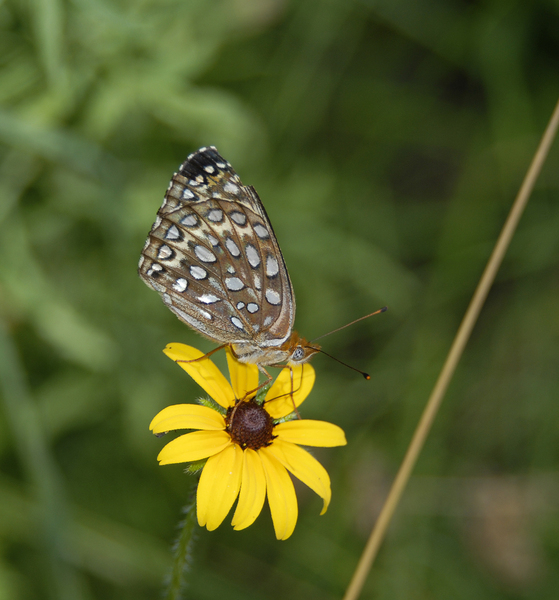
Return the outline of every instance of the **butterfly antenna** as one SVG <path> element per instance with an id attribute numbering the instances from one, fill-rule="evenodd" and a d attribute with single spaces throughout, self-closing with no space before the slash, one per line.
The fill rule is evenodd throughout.
<path id="1" fill-rule="evenodd" d="M 311 341 L 311 344 L 318 340 L 331 334 L 339 331 L 356 323 L 375 315 L 382 313 L 386 311 L 388 307 L 386 306 L 378 310 L 357 319 L 330 332 L 320 336 Z M 331 355 L 319 348 L 314 349 L 318 351 L 346 367 L 352 370 L 361 374 L 366 380 L 370 380 L 370 375 L 352 366 L 347 364 Z"/>
<path id="2" fill-rule="evenodd" d="M 386 306 L 378 310 L 369 314 L 359 318 L 353 321 L 334 330 L 320 336 L 310 341 L 312 343 L 329 335 L 337 332 L 356 323 L 366 319 L 370 317 L 387 311 L 388 307 Z M 338 359 L 333 359 L 336 360 Z M 337 361 L 340 362 L 342 361 Z"/>
<path id="3" fill-rule="evenodd" d="M 339 363 L 344 366 L 352 370 L 361 374 L 366 380 L 370 380 L 371 379 L 370 375 L 342 361 L 331 355 L 319 348 L 314 349 Z"/>

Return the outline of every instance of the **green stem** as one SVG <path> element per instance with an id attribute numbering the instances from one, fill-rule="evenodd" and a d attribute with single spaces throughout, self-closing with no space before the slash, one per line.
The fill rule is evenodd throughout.
<path id="1" fill-rule="evenodd" d="M 180 533 L 174 547 L 175 555 L 171 574 L 166 593 L 164 597 L 167 600 L 180 600 L 185 597 L 183 596 L 187 584 L 186 575 L 190 570 L 193 554 L 193 547 L 196 540 L 195 530 L 196 528 L 196 493 L 197 485 L 190 491 L 190 499 L 183 509 L 185 517 L 183 521 L 179 524 Z"/>

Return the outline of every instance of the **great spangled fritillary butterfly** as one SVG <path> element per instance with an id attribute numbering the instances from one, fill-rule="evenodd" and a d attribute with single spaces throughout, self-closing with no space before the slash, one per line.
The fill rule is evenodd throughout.
<path id="1" fill-rule="evenodd" d="M 204 147 L 190 155 L 173 176 L 155 222 L 147 239 L 139 263 L 139 274 L 148 286 L 160 293 L 164 302 L 178 318 L 198 332 L 216 343 L 229 346 L 239 361 L 256 365 L 265 372 L 265 367 L 284 363 L 294 365 L 306 362 L 320 347 L 310 344 L 293 330 L 295 314 L 295 300 L 292 286 L 282 254 L 266 212 L 254 188 L 243 184 L 229 163 L 220 156 L 215 147 Z"/>

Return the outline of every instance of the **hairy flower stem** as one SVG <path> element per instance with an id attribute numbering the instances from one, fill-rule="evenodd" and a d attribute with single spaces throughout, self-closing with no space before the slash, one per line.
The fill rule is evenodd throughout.
<path id="1" fill-rule="evenodd" d="M 174 547 L 175 556 L 165 596 L 165 600 L 180 600 L 185 597 L 184 593 L 187 585 L 186 576 L 190 570 L 193 554 L 193 549 L 196 538 L 196 485 L 190 492 L 189 502 L 183 507 L 183 512 L 185 516 L 184 520 L 179 524 L 180 532 Z"/>

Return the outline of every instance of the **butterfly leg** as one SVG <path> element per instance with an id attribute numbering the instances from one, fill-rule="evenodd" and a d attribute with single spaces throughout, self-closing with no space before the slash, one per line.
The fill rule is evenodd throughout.
<path id="1" fill-rule="evenodd" d="M 253 397 L 258 393 L 258 391 L 267 385 L 271 382 L 273 378 L 262 365 L 256 363 L 256 365 L 260 372 L 264 374 L 266 378 L 266 381 L 255 388 L 246 392 L 245 396 L 238 401 L 244 400 L 248 398 Z M 234 346 L 230 343 L 230 351 L 235 359 L 239 360 L 239 357 L 235 351 Z M 243 362 L 242 360 L 238 362 Z"/>
<path id="2" fill-rule="evenodd" d="M 252 397 L 261 389 L 270 383 L 273 379 L 269 372 L 261 365 L 257 365 L 260 372 L 264 374 L 267 379 L 255 389 L 247 392 L 244 398 L 237 400 L 236 404 L 230 417 L 230 422 L 232 422 L 236 411 L 241 402 L 248 398 Z M 293 411 L 297 416 L 298 419 L 302 419 L 296 405 L 293 394 L 296 390 L 294 385 L 293 370 L 288 364 L 287 366 L 290 372 L 290 387 L 291 389 L 289 393 L 293 406 Z M 272 365 L 273 367 L 286 368 L 286 365 Z M 289 394 L 283 394 L 277 397 L 280 398 Z"/>
<path id="3" fill-rule="evenodd" d="M 290 373 L 290 390 L 289 395 L 291 399 L 293 406 L 293 412 L 296 414 L 298 419 L 301 419 L 301 417 L 294 400 L 294 392 L 300 388 L 295 389 L 293 373 L 292 367 L 288 365 L 283 365 L 271 365 L 272 367 L 281 368 L 288 368 Z M 264 368 L 259 366 L 259 367 L 264 373 L 270 377 L 267 372 Z M 301 385 L 302 383 L 302 373 L 301 375 Z M 287 394 L 283 394 L 286 396 Z"/>
<path id="4" fill-rule="evenodd" d="M 243 400 L 247 398 L 256 396 L 259 390 L 260 390 L 270 383 L 274 378 L 268 373 L 264 367 L 257 365 L 260 372 L 266 376 L 266 381 L 260 384 L 255 389 L 248 391 L 243 398 L 239 400 Z"/>
<path id="5" fill-rule="evenodd" d="M 243 398 L 236 399 L 235 405 L 231 414 L 228 418 L 228 421 L 231 425 L 238 407 L 243 401 L 247 401 L 252 398 L 254 398 L 259 390 L 269 384 L 273 378 L 262 366 L 258 365 L 259 370 L 267 376 L 267 380 L 256 388 L 247 392 Z"/>
<path id="6" fill-rule="evenodd" d="M 244 397 L 236 400 L 236 404 L 230 417 L 230 422 L 232 422 L 238 405 L 243 401 L 251 396 L 256 394 L 259 390 L 270 382 L 273 378 L 264 368 L 259 366 L 259 368 L 267 377 L 267 381 L 261 384 L 256 388 L 246 393 Z M 224 344 L 214 349 L 207 353 L 195 359 L 187 360 L 179 359 L 174 362 L 181 363 L 191 363 L 199 361 L 208 358 L 212 355 L 220 350 L 229 346 L 231 347 L 231 351 L 236 358 L 237 358 L 233 349 L 230 344 Z"/>
<path id="7" fill-rule="evenodd" d="M 206 359 L 213 355 L 215 353 L 227 347 L 228 345 L 229 344 L 224 344 L 220 346 L 203 355 L 195 359 L 188 360 L 178 359 L 174 362 L 181 363 L 190 363 L 197 362 L 201 360 Z"/>
<path id="8" fill-rule="evenodd" d="M 294 390 L 293 369 L 289 366 L 288 367 L 290 371 L 290 377 L 291 389 L 290 396 L 292 401 L 293 407 L 298 419 L 302 419 L 301 418 L 300 414 L 296 406 L 293 394 Z"/>

